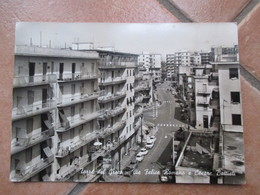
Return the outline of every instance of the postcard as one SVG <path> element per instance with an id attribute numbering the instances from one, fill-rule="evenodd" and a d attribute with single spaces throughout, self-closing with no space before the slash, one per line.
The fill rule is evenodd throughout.
<path id="1" fill-rule="evenodd" d="M 238 40 L 236 23 L 156 23 L 152 24 L 126 23 L 32 23 L 22 22 L 16 24 L 16 32 L 14 56 L 12 123 L 10 181 L 15 182 L 107 182 L 164 183 L 245 184 L 245 166 L 243 144 L 243 123 Z"/>

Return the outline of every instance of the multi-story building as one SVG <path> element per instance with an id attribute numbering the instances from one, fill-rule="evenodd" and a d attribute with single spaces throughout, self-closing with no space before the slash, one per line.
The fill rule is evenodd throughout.
<path id="1" fill-rule="evenodd" d="M 138 63 L 143 66 L 146 70 L 147 74 L 148 73 L 150 72 L 150 68 L 152 67 L 157 68 L 161 68 L 161 54 L 154 54 L 146 52 L 144 52 L 138 56 Z"/>
<path id="2" fill-rule="evenodd" d="M 162 75 L 161 68 L 155 67 L 151 67 L 150 70 L 150 74 L 154 84 L 159 83 L 161 80 Z"/>
<path id="3" fill-rule="evenodd" d="M 167 76 L 167 80 L 174 81 L 172 80 L 176 80 L 176 78 L 178 70 L 176 70 L 175 61 L 175 54 L 166 54 L 166 66 Z"/>
<path id="4" fill-rule="evenodd" d="M 99 140 L 104 148 L 109 151 L 103 158 L 107 162 L 105 166 L 110 168 L 120 170 L 124 168 L 120 166 L 120 161 L 123 159 L 125 154 L 129 153 L 130 149 L 136 146 L 137 140 L 137 134 L 141 124 L 141 120 L 139 116 L 143 113 L 142 106 L 138 106 L 135 101 L 142 97 L 136 96 L 135 87 L 134 89 L 135 79 L 138 77 L 135 73 L 137 66 L 137 55 L 126 53 L 114 52 L 97 50 L 100 57 L 99 68 L 101 77 L 99 84 L 102 95 L 99 98 L 99 103 L 102 114 L 99 118 L 100 127 L 104 133 Z"/>
<path id="5" fill-rule="evenodd" d="M 88 145 L 91 136 L 95 137 L 97 118 L 99 114 L 97 107 L 98 90 L 97 83 L 97 67 L 98 53 L 94 52 L 89 52 L 85 53 L 68 50 L 61 50 L 36 47 L 16 46 L 15 54 L 13 100 L 13 109 L 12 113 L 13 123 L 12 127 L 11 166 L 11 170 L 10 177 L 12 181 L 33 181 L 66 180 L 77 175 L 76 173 L 89 164 L 95 165 L 95 159 L 90 160 L 88 154 Z"/>
<path id="6" fill-rule="evenodd" d="M 210 52 L 200 52 L 201 60 L 201 64 L 204 65 L 210 64 L 208 63 L 211 61 L 210 56 L 211 55 Z"/>

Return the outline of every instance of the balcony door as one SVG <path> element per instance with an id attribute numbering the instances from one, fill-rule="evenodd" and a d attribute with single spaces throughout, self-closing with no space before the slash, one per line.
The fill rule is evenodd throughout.
<path id="1" fill-rule="evenodd" d="M 34 81 L 35 69 L 35 63 L 30 62 L 29 65 L 29 82 L 33 82 Z"/>
<path id="2" fill-rule="evenodd" d="M 59 80 L 63 80 L 64 64 L 65 63 L 60 63 L 59 66 Z"/>
<path id="3" fill-rule="evenodd" d="M 48 107 L 47 106 L 47 100 L 48 96 L 47 92 L 47 88 L 43 88 L 42 91 L 42 108 Z"/>
<path id="4" fill-rule="evenodd" d="M 43 76 L 42 81 L 46 81 L 47 68 L 47 64 L 45 61 L 43 64 Z"/>
<path id="5" fill-rule="evenodd" d="M 208 128 L 208 124 L 209 122 L 208 117 L 209 116 L 205 115 L 203 117 L 203 126 L 204 128 Z"/>
<path id="6" fill-rule="evenodd" d="M 72 63 L 72 77 L 73 81 L 75 78 L 76 64 L 74 63 Z"/>
<path id="7" fill-rule="evenodd" d="M 27 98 L 28 110 L 26 111 L 32 111 L 33 110 L 34 96 L 34 91 L 30 90 L 28 91 L 27 92 Z"/>

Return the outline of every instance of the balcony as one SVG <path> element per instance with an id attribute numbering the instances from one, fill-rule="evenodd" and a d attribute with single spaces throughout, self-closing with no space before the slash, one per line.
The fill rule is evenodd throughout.
<path id="1" fill-rule="evenodd" d="M 101 60 L 99 65 L 99 69 L 125 69 L 127 67 L 137 67 L 137 62 L 124 62 L 120 61 L 122 62 L 116 61 L 103 61 Z"/>
<path id="2" fill-rule="evenodd" d="M 89 143 L 97 138 L 99 131 L 96 130 L 86 135 L 82 136 L 80 136 L 80 139 L 75 141 L 75 140 L 70 143 L 69 145 L 65 146 L 60 146 L 57 151 L 56 157 L 58 158 L 62 158 L 75 151 L 88 143 Z"/>
<path id="3" fill-rule="evenodd" d="M 25 149 L 42 142 L 48 139 L 53 136 L 54 136 L 54 129 L 52 128 L 47 130 L 46 130 L 42 132 L 38 132 L 38 133 L 27 136 L 21 138 L 17 137 L 15 142 L 11 144 L 11 153 L 12 155 L 21 151 L 25 150 Z M 26 132 L 25 128 L 20 130 Z"/>
<path id="4" fill-rule="evenodd" d="M 45 103 L 41 102 L 37 102 L 30 105 L 26 105 L 13 108 L 12 113 L 12 119 L 15 120 L 16 120 L 32 116 L 44 113 L 45 112 L 47 112 L 55 108 L 56 106 L 55 101 L 51 100 L 49 100 Z"/>
<path id="5" fill-rule="evenodd" d="M 102 96 L 98 98 L 98 102 L 101 103 L 109 103 L 107 102 L 118 100 L 125 97 L 126 95 L 126 91 L 124 90 L 120 91 L 119 91 L 114 94 L 109 93 L 111 92 L 107 93 L 105 92 L 107 91 L 103 91 L 100 93 Z"/>
<path id="6" fill-rule="evenodd" d="M 141 120 L 138 120 L 134 125 L 134 130 L 137 131 L 141 126 Z"/>
<path id="7" fill-rule="evenodd" d="M 41 171 L 45 169 L 49 166 L 50 166 L 54 159 L 54 155 L 53 154 L 47 158 L 39 160 L 38 162 L 32 162 L 25 164 L 20 168 L 16 168 L 16 172 L 19 171 L 19 173 L 15 174 L 11 179 L 11 181 L 18 182 L 22 182 L 27 180 L 35 175 Z"/>
<path id="8" fill-rule="evenodd" d="M 136 74 L 135 76 L 135 80 L 139 80 L 142 79 L 143 75 L 139 73 L 140 74 Z"/>
<path id="9" fill-rule="evenodd" d="M 88 80 L 97 79 L 98 77 L 97 73 L 93 72 L 83 72 L 85 73 L 81 72 L 83 73 L 67 73 L 59 74 L 58 81 L 59 82 L 66 82 L 77 81 Z"/>
<path id="10" fill-rule="evenodd" d="M 96 111 L 91 113 L 85 114 L 84 113 L 89 110 L 83 109 L 81 111 L 80 117 L 76 118 L 74 118 L 74 117 L 69 120 L 68 119 L 64 114 L 60 113 L 59 114 L 61 117 L 63 121 L 62 123 L 61 121 L 61 127 L 57 128 L 56 131 L 57 132 L 61 133 L 69 130 L 73 128 L 81 125 L 97 118 L 101 115 L 100 111 Z"/>
<path id="11" fill-rule="evenodd" d="M 206 100 L 198 100 L 197 103 L 199 105 L 208 106 L 209 104 L 210 103 Z"/>
<path id="12" fill-rule="evenodd" d="M 139 107 L 139 108 L 134 110 L 134 112 L 135 118 L 136 118 L 142 114 L 143 112 L 143 107 Z"/>
<path id="13" fill-rule="evenodd" d="M 211 93 L 212 92 L 208 89 L 198 89 L 197 91 L 198 95 L 202 94 L 202 95 L 206 94 L 204 95 L 210 95 Z"/>
<path id="14" fill-rule="evenodd" d="M 13 80 L 13 86 L 14 88 L 19 87 L 24 87 L 40 85 L 44 85 L 56 82 L 57 78 L 55 74 L 49 74 L 47 75 L 40 75 L 28 76 L 24 76 L 14 77 Z"/>
<path id="15" fill-rule="evenodd" d="M 64 107 L 69 106 L 71 105 L 80 103 L 88 101 L 95 99 L 97 99 L 99 97 L 99 93 L 97 92 L 93 92 L 92 94 L 88 95 L 89 94 L 76 95 L 72 95 L 69 97 L 63 98 L 65 97 L 61 97 L 59 102 L 57 103 L 57 107 Z"/>
<path id="16" fill-rule="evenodd" d="M 57 175 L 56 180 L 59 181 L 66 181 L 68 180 L 79 171 L 84 170 L 84 168 L 99 157 L 104 155 L 104 151 L 102 150 L 100 150 L 92 154 L 86 154 L 85 156 L 77 158 L 75 158 L 70 166 L 64 166 L 60 168 L 60 173 Z M 83 182 L 91 181 L 95 176 L 96 178 L 97 174 L 91 175 L 86 174 L 85 176 L 87 176 L 85 181 Z M 95 174 L 97 171 L 98 170 L 95 170 Z"/>
<path id="17" fill-rule="evenodd" d="M 142 103 L 142 102 L 144 98 L 144 97 L 145 96 L 142 95 L 138 96 L 135 100 L 136 105 L 137 104 Z"/>
<path id="18" fill-rule="evenodd" d="M 101 83 L 100 81 L 99 86 L 103 86 L 114 85 L 126 82 L 126 77 L 122 76 L 117 76 L 119 77 L 104 79 L 106 80 L 101 80 Z"/>
<path id="19" fill-rule="evenodd" d="M 120 114 L 125 112 L 126 110 L 126 108 L 119 106 L 113 109 L 102 110 L 101 112 L 103 112 L 103 114 L 99 116 L 99 120 L 106 120 L 112 117 L 114 117 Z"/>
<path id="20" fill-rule="evenodd" d="M 209 103 L 210 103 L 209 106 L 210 108 L 215 109 L 219 109 L 219 100 L 217 99 L 211 99 Z"/>
<path id="21" fill-rule="evenodd" d="M 143 85 L 139 85 L 134 88 L 135 89 L 135 93 L 136 92 L 148 89 L 148 85 L 142 84 Z"/>
<path id="22" fill-rule="evenodd" d="M 121 129 L 125 127 L 126 123 L 126 120 L 122 120 L 118 122 L 116 122 L 111 128 L 110 126 L 102 129 L 100 135 L 98 135 L 102 138 L 104 138 L 109 135 L 116 132 Z"/>
<path id="23" fill-rule="evenodd" d="M 143 99 L 150 99 L 151 97 L 151 95 L 144 95 Z"/>

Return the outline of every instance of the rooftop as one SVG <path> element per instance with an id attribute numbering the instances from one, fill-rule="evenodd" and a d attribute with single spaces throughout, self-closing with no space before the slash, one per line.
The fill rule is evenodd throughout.
<path id="1" fill-rule="evenodd" d="M 183 150 L 184 151 L 182 155 L 178 158 L 183 159 L 178 164 L 178 166 L 192 168 L 194 168 L 202 170 L 209 171 L 212 169 L 213 163 L 213 158 L 211 154 L 211 148 L 210 150 L 212 136 L 209 134 L 197 133 L 193 132 L 190 137 L 186 140 L 187 145 L 186 146 Z"/>
<path id="2" fill-rule="evenodd" d="M 228 132 L 224 131 L 223 134 L 224 146 L 223 151 L 224 149 L 224 168 L 225 170 L 234 171 L 232 172 L 243 174 L 245 170 L 244 161 L 244 157 L 243 152 L 244 154 L 243 141 L 243 133 L 232 132 Z"/>
<path id="3" fill-rule="evenodd" d="M 15 47 L 15 55 L 24 56 L 38 56 L 55 57 L 74 58 L 93 59 L 99 59 L 99 56 L 97 52 L 93 51 L 85 51 L 87 52 L 78 51 L 67 49 L 58 49 L 35 46 L 31 46 L 17 45 Z"/>

